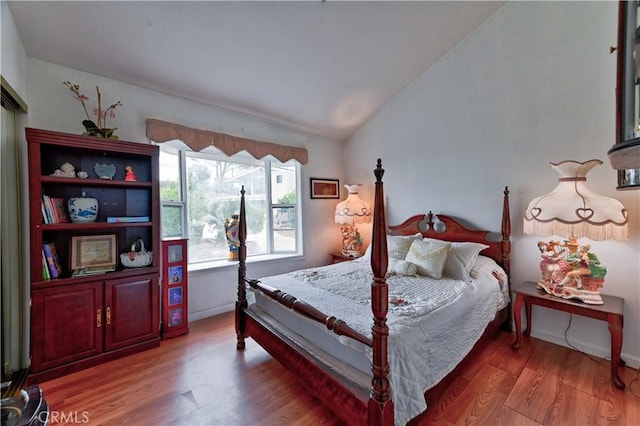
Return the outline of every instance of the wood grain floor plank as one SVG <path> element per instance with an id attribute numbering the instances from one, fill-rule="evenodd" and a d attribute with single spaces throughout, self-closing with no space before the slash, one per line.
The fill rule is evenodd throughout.
<path id="1" fill-rule="evenodd" d="M 74 424 L 72 414 L 87 413 L 89 425 L 131 425 L 135 426 L 178 425 L 237 426 L 250 425 L 305 426 L 309 425 L 341 426 L 339 421 L 290 373 L 249 338 L 245 351 L 236 352 L 233 312 L 190 323 L 190 334 L 162 342 L 160 347 L 84 370 L 41 384 L 46 399 L 55 413 L 67 415 L 66 421 L 52 419 L 51 425 Z M 505 333 L 500 335 L 463 370 L 440 399 L 431 403 L 427 412 L 411 424 L 447 426 L 465 424 L 517 426 L 554 425 L 601 425 L 640 426 L 640 376 L 637 370 L 621 368 L 621 376 L 627 385 L 625 390 L 616 389 L 611 382 L 609 361 L 588 358 L 570 349 L 532 338 L 524 338 L 519 352 L 511 350 L 513 335 Z"/>

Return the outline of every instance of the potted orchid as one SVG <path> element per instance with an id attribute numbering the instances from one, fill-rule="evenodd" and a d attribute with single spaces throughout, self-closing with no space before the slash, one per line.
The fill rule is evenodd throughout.
<path id="1" fill-rule="evenodd" d="M 101 103 L 101 93 L 98 86 L 96 86 L 97 98 L 97 107 L 93 109 L 93 113 L 97 116 L 97 123 L 90 118 L 85 102 L 89 100 L 87 96 L 80 92 L 80 86 L 67 81 L 63 82 L 63 83 L 73 94 L 76 99 L 81 102 L 87 118 L 88 119 L 81 121 L 86 130 L 85 135 L 94 136 L 110 139 L 119 139 L 113 133 L 118 128 L 107 128 L 106 123 L 108 117 L 114 120 L 115 116 L 115 110 L 117 107 L 122 105 L 122 101 L 118 101 L 107 108 L 103 110 Z"/>

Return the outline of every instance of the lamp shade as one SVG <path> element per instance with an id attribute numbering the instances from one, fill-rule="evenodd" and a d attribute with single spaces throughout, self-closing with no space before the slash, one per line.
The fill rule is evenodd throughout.
<path id="1" fill-rule="evenodd" d="M 628 221 L 627 212 L 622 203 L 616 199 L 598 194 L 588 188 L 586 175 L 593 167 L 603 164 L 601 160 L 594 159 L 583 163 L 572 160 L 549 164 L 560 174 L 558 185 L 552 192 L 533 199 L 527 207 L 524 218 L 524 233 L 544 236 L 555 235 L 570 238 L 588 238 L 592 240 L 626 240 L 628 236 Z"/>
<path id="2" fill-rule="evenodd" d="M 358 195 L 359 184 L 354 184 L 352 185 L 344 185 L 348 192 L 347 198 L 336 205 L 335 212 L 335 224 L 341 224 L 352 225 L 362 223 L 370 223 L 372 213 L 369 205 L 360 199 Z"/>

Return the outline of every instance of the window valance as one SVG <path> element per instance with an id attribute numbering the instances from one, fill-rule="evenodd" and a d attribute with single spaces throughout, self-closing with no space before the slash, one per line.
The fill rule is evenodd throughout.
<path id="1" fill-rule="evenodd" d="M 267 142 L 258 141 L 210 131 L 191 128 L 177 124 L 154 119 L 147 119 L 146 136 L 155 142 L 161 143 L 171 140 L 181 140 L 196 152 L 212 145 L 229 156 L 245 150 L 255 158 L 260 159 L 270 154 L 282 162 L 294 159 L 303 164 L 308 163 L 308 153 L 306 149 Z"/>

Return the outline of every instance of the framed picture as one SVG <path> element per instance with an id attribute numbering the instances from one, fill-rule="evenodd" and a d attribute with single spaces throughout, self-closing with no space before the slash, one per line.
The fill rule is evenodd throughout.
<path id="1" fill-rule="evenodd" d="M 167 252 L 168 250 L 168 262 L 170 263 L 181 262 L 182 260 L 182 246 L 180 245 L 173 245 L 168 247 Z"/>
<path id="2" fill-rule="evenodd" d="M 98 267 L 115 267 L 117 260 L 116 253 L 117 251 L 116 234 L 110 234 L 108 235 L 78 236 L 72 236 L 71 241 L 70 266 L 71 270 L 75 270 Z"/>
<path id="3" fill-rule="evenodd" d="M 172 266 L 168 268 L 168 283 L 171 284 L 181 283 L 183 280 L 183 267 L 181 266 Z"/>
<path id="4" fill-rule="evenodd" d="M 178 305 L 182 304 L 183 300 L 183 291 L 182 287 L 175 287 L 171 288 L 171 286 L 168 290 L 168 304 L 169 306 Z"/>
<path id="5" fill-rule="evenodd" d="M 183 312 L 182 308 L 175 308 L 177 309 L 173 309 L 169 310 L 169 322 L 168 326 L 170 327 L 174 327 L 179 326 L 183 324 Z"/>
<path id="6" fill-rule="evenodd" d="M 310 191 L 312 199 L 339 199 L 339 180 L 335 179 L 310 178 Z"/>

